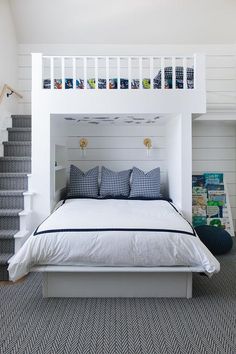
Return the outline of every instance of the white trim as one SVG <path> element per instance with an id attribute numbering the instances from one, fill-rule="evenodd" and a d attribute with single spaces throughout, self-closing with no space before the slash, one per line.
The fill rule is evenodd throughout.
<path id="1" fill-rule="evenodd" d="M 157 298 L 164 297 L 192 298 L 192 272 L 200 272 L 202 269 L 198 267 L 168 267 L 144 268 L 137 267 L 132 268 L 128 267 L 87 267 L 65 266 L 40 266 L 32 268 L 32 271 L 43 272 L 43 297 L 97 297 L 101 298 L 106 297 L 153 297 Z"/>

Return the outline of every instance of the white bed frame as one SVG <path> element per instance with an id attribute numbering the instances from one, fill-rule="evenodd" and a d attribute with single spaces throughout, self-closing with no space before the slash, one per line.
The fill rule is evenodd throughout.
<path id="1" fill-rule="evenodd" d="M 34 215 L 38 216 L 31 222 L 34 227 L 49 215 L 57 200 L 54 194 L 55 172 L 55 158 L 54 154 L 56 138 L 61 141 L 62 135 L 51 136 L 50 122 L 52 114 L 56 116 L 80 113 L 85 115 L 93 113 L 100 114 L 166 114 L 170 115 L 170 120 L 166 122 L 167 128 L 168 154 L 168 183 L 169 195 L 184 214 L 190 221 L 192 207 L 191 198 L 192 154 L 191 156 L 192 132 L 191 123 L 193 113 L 206 113 L 205 64 L 205 59 L 203 54 L 164 56 L 157 55 L 151 56 L 66 56 L 46 56 L 41 53 L 32 53 L 32 174 L 29 183 L 29 190 L 35 192 L 34 205 Z M 192 298 L 192 273 L 204 271 L 198 267 L 158 267 L 154 268 L 138 267 L 92 267 L 70 266 L 36 266 L 31 271 L 43 272 L 43 297 L 181 297 Z M 87 89 L 87 85 L 81 90 L 76 89 L 76 79 L 81 76 L 86 84 L 92 59 L 96 89 Z M 133 90 L 131 86 L 131 79 L 135 72 L 140 81 L 147 75 L 150 79 L 150 89 L 145 90 L 140 83 L 138 90 Z M 165 82 L 164 77 L 165 67 L 171 65 L 173 69 L 173 89 L 165 89 Z M 43 89 L 43 82 L 44 78 L 50 78 L 52 84 L 55 78 L 61 78 L 63 87 L 59 90 L 54 88 L 53 83 L 49 89 Z M 183 89 L 179 90 L 175 83 L 175 68 L 179 65 L 183 66 Z M 122 90 L 119 83 L 124 62 L 127 66 L 128 90 Z M 194 66 L 194 89 L 188 89 L 187 80 L 187 69 L 190 62 Z M 102 69 L 106 79 L 106 89 L 100 90 L 97 83 Z M 161 90 L 154 89 L 154 76 L 161 69 Z M 114 71 L 118 84 L 117 90 L 110 90 L 108 84 L 110 78 L 114 77 Z M 69 90 L 65 88 L 65 77 L 71 77 L 73 81 L 73 89 Z M 104 69 L 99 65 L 101 58 L 104 63 Z M 70 76 L 68 76 L 68 64 L 70 68 Z M 42 135 L 45 139 L 42 146 Z M 148 67 L 149 74 L 145 73 Z"/>
<path id="2" fill-rule="evenodd" d="M 152 297 L 156 298 L 165 297 L 192 298 L 192 274 L 205 271 L 200 267 L 97 267 L 75 266 L 59 266 L 47 265 L 45 266 L 36 266 L 30 271 L 37 272 L 43 272 L 43 297 L 86 297 L 90 298 L 99 297 L 132 297 Z"/>

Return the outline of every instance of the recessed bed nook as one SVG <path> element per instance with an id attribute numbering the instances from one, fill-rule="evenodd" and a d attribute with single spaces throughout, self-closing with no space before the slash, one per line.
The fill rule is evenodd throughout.
<path id="1" fill-rule="evenodd" d="M 20 251 L 10 260 L 9 271 L 13 281 L 32 271 L 43 272 L 43 296 L 48 297 L 192 297 L 192 272 L 203 272 L 210 276 L 219 270 L 219 263 L 200 241 L 190 223 L 192 206 L 192 114 L 205 113 L 205 75 L 204 56 L 200 54 L 181 56 L 163 56 L 117 57 L 48 56 L 32 54 L 32 117 L 33 133 L 31 190 L 35 190 L 33 226 L 35 230 Z"/>

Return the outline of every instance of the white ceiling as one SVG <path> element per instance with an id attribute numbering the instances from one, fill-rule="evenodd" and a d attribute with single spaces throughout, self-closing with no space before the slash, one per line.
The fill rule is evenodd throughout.
<path id="1" fill-rule="evenodd" d="M 109 44 L 215 44 L 219 43 L 226 44 L 236 43 L 236 0 L 9 0 L 11 5 L 14 20 L 19 43 L 46 43 Z"/>

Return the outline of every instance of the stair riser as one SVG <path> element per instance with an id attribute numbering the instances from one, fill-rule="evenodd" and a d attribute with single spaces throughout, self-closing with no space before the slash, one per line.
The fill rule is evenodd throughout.
<path id="1" fill-rule="evenodd" d="M 31 141 L 31 132 L 21 132 L 9 131 L 8 134 L 8 141 Z"/>
<path id="2" fill-rule="evenodd" d="M 0 180 L 0 189 L 3 190 L 27 190 L 28 188 L 28 178 L 26 177 L 1 177 Z"/>
<path id="3" fill-rule="evenodd" d="M 5 209 L 24 209 L 24 199 L 23 195 L 21 196 L 1 196 L 0 199 L 0 208 Z"/>
<path id="4" fill-rule="evenodd" d="M 20 173 L 30 173 L 31 169 L 31 161 L 7 161 L 1 160 L 0 163 L 0 172 L 9 173 L 19 172 Z"/>
<path id="5" fill-rule="evenodd" d="M 21 157 L 26 156 L 30 157 L 31 155 L 31 145 L 23 146 L 18 145 L 12 146 L 5 145 L 4 148 L 4 156 L 12 156 Z"/>
<path id="6" fill-rule="evenodd" d="M 9 279 L 8 270 L 7 272 L 8 264 L 4 265 L 0 265 L 0 280 L 3 281 L 8 281 Z"/>
<path id="7" fill-rule="evenodd" d="M 14 253 L 15 249 L 15 240 L 14 238 L 10 239 L 1 239 L 0 237 L 0 253 Z"/>
<path id="8" fill-rule="evenodd" d="M 15 128 L 30 128 L 31 126 L 31 118 L 25 117 L 13 117 L 12 120 L 12 127 Z"/>
<path id="9" fill-rule="evenodd" d="M 15 230 L 19 230 L 20 223 L 19 216 L 0 216 L 0 229 L 5 230 L 10 230 L 14 229 Z"/>

